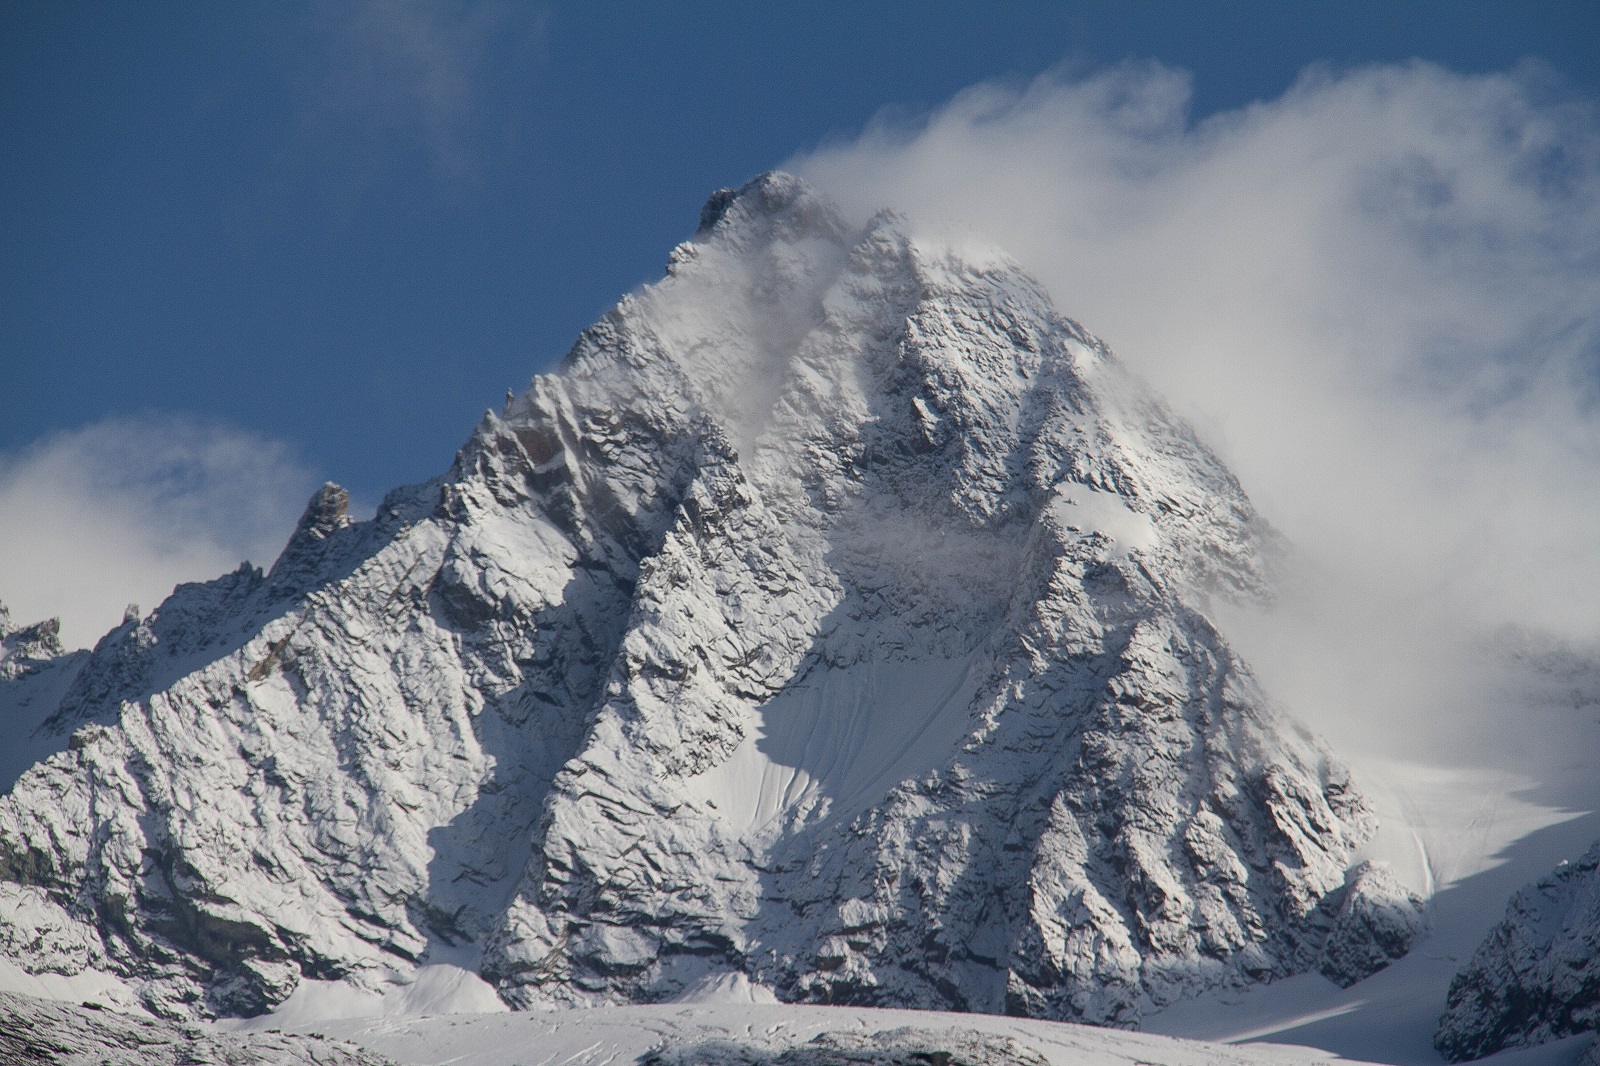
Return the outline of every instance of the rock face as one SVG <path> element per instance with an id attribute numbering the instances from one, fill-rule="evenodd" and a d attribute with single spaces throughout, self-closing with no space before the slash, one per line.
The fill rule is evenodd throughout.
<path id="1" fill-rule="evenodd" d="M 1599 841 L 1580 860 L 1562 864 L 1547 877 L 1525 888 L 1510 900 L 1505 918 L 1492 930 L 1451 983 L 1446 1009 L 1434 1045 L 1451 1061 L 1474 1059 L 1508 1048 L 1530 1046 L 1600 1028 L 1600 845 Z"/>
<path id="2" fill-rule="evenodd" d="M 102 639 L 50 721 L 72 741 L 0 799 L 0 952 L 30 970 L 93 968 L 120 976 L 137 999 L 167 1015 L 251 1014 L 272 1008 L 305 977 L 376 987 L 433 960 L 469 960 L 512 1006 L 661 1000 L 736 974 L 788 1000 L 978 1010 L 1133 1026 L 1144 1008 L 1208 989 L 1330 966 L 1352 975 L 1398 945 L 1379 876 L 1351 896 L 1346 869 L 1373 821 L 1345 771 L 1317 741 L 1281 717 L 1205 614 L 1210 598 L 1263 596 L 1274 537 L 1219 460 L 1011 262 L 916 243 L 891 214 L 855 226 L 795 178 L 771 175 L 709 201 L 697 236 L 672 252 L 667 274 L 588 329 L 562 366 L 482 421 L 443 478 L 390 494 L 371 521 L 351 522 L 337 487 L 321 489 L 277 564 L 186 587 Z"/>

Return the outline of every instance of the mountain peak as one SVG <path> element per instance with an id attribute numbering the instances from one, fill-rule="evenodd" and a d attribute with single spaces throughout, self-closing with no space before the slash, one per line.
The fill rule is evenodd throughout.
<path id="1" fill-rule="evenodd" d="M 1378 967 L 1402 947 L 1372 951 L 1372 915 L 1404 933 L 1387 879 L 1374 870 L 1346 882 L 1373 817 L 1331 752 L 1283 720 L 1204 611 L 1211 595 L 1263 595 L 1271 535 L 1232 475 L 1192 432 L 1012 262 L 979 262 L 915 241 L 888 215 L 856 228 L 801 180 L 777 172 L 709 199 L 700 232 L 675 252 L 665 278 L 628 296 L 580 337 L 564 365 L 482 420 L 441 479 L 390 494 L 371 521 L 353 524 L 338 486 L 323 486 L 269 576 L 251 569 L 178 591 L 151 617 L 97 648 L 66 700 L 81 729 L 0 801 L 0 946 L 25 969 L 52 966 L 46 945 L 69 938 L 83 964 L 170 1016 L 270 1010 L 309 977 L 376 991 L 413 981 L 422 966 L 465 966 L 510 1006 L 658 1001 L 734 977 L 788 1000 L 984 1010 L 1129 1026 L 1148 1008 L 1211 988 L 1299 973 L 1332 958 Z"/>
<path id="2" fill-rule="evenodd" d="M 714 233 L 734 211 L 733 225 L 758 218 L 768 220 L 788 218 L 801 223 L 799 228 L 842 230 L 843 224 L 836 207 L 817 190 L 802 179 L 781 171 L 771 171 L 760 175 L 738 188 L 721 188 L 711 194 L 702 208 L 697 236 Z"/>

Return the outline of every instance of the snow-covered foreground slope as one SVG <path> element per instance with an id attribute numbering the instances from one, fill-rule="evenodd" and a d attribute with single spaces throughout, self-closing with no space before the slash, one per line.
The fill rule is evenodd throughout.
<path id="1" fill-rule="evenodd" d="M 889 214 L 856 227 L 800 182 L 777 174 L 712 197 L 695 238 L 674 250 L 665 279 L 627 298 L 583 336 L 562 367 L 485 417 L 441 479 L 392 492 L 369 522 L 353 522 L 336 485 L 319 491 L 277 563 L 179 589 L 149 617 L 129 616 L 76 670 L 40 735 L 64 743 L 0 799 L 0 956 L 30 979 L 99 974 L 105 996 L 171 1016 L 256 1015 L 311 987 L 370 997 L 441 982 L 468 1000 L 487 993 L 516 1008 L 663 1001 L 733 978 L 787 1001 L 977 1010 L 1125 1025 L 1188 996 L 1317 972 L 1347 984 L 1402 955 L 1419 924 L 1405 885 L 1361 853 L 1378 820 L 1342 764 L 1275 707 L 1210 619 L 1210 603 L 1266 594 L 1274 537 L 1216 456 L 1010 261 L 917 244 Z"/>
<path id="2" fill-rule="evenodd" d="M 112 1012 L 97 1004 L 76 1005 L 0 992 L 0 1061 L 10 1066 L 263 1066 L 387 1066 L 387 1060 L 353 1045 L 320 1037 L 272 1032 L 218 1033 L 199 1025 L 183 1025 Z"/>
<path id="3" fill-rule="evenodd" d="M 785 1066 L 938 1062 L 933 1053 L 946 1052 L 949 1066 L 1127 1066 L 1158 1063 L 1175 1066 L 1299 1066 L 1328 1061 L 1314 1049 L 1265 1044 L 1229 1046 L 1069 1024 L 982 1015 L 857 1008 L 745 1004 L 679 1004 L 415 1019 L 355 1020 L 318 1024 L 331 1036 L 355 1042 L 409 1066 L 439 1066 L 458 1062 L 481 1066 L 620 1066 L 637 1063 L 758 1066 L 778 1062 Z"/>

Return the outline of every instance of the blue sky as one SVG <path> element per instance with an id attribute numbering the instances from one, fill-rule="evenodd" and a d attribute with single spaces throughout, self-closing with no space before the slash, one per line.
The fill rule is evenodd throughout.
<path id="1" fill-rule="evenodd" d="M 1281 99 L 1310 63 L 1335 72 L 1420 58 L 1461 76 L 1520 69 L 1518 91 L 1547 108 L 1600 99 L 1600 5 L 1589 0 L 1543 3 L 1292 3 L 753 4 L 69 3 L 12 1 L 0 11 L 0 482 L 80 479 L 90 495 L 128 500 L 116 519 L 147 539 L 195 529 L 198 540 L 151 571 L 159 588 L 249 550 L 260 563 L 316 479 L 335 478 L 369 504 L 391 486 L 440 473 L 482 410 L 551 365 L 619 294 L 658 275 L 668 249 L 691 232 L 705 194 L 822 147 L 856 144 L 870 121 L 913 131 L 965 89 L 983 82 L 1019 94 L 1037 77 L 1075 85 L 1131 60 L 1189 73 L 1188 123 Z M 0 495 L 0 550 L 42 559 L 49 528 L 21 527 L 28 494 Z M 69 593 L 52 570 L 38 578 L 0 572 L 0 597 L 25 614 Z M 86 541 L 67 562 L 137 570 L 145 556 Z M 260 486 L 255 506 L 205 487 L 217 478 Z M 134 451 L 159 457 L 125 470 L 113 456 Z"/>

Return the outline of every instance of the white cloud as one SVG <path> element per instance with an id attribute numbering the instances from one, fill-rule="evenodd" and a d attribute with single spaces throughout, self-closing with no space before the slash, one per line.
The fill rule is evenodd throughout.
<path id="1" fill-rule="evenodd" d="M 260 565 L 270 564 L 284 544 L 316 480 L 293 460 L 285 445 L 236 429 L 175 418 L 111 419 L 45 438 L 17 452 L 0 453 L 0 597 L 19 624 L 60 616 L 63 641 L 70 646 L 89 646 L 121 619 L 126 604 L 137 603 L 148 612 L 179 582 L 210 579 L 249 559 Z"/>
<path id="2" fill-rule="evenodd" d="M 1508 622 L 1588 641 L 1600 636 L 1600 126 L 1593 105 L 1561 97 L 1538 69 L 1469 78 L 1420 63 L 1343 72 L 1311 69 L 1282 98 L 1191 123 L 1187 75 L 1154 65 L 1130 65 L 1079 82 L 1048 75 L 1023 88 L 978 85 L 912 127 L 880 121 L 852 140 L 824 146 L 787 164 L 863 215 L 889 204 L 929 231 L 995 240 L 1033 270 L 1069 314 L 1106 339 L 1217 446 L 1266 515 L 1300 548 L 1302 567 L 1275 619 L 1233 619 L 1235 637 L 1287 701 L 1342 744 L 1389 743 L 1402 730 L 1436 744 L 1445 714 L 1480 752 L 1508 727 L 1481 697 L 1473 643 Z"/>

